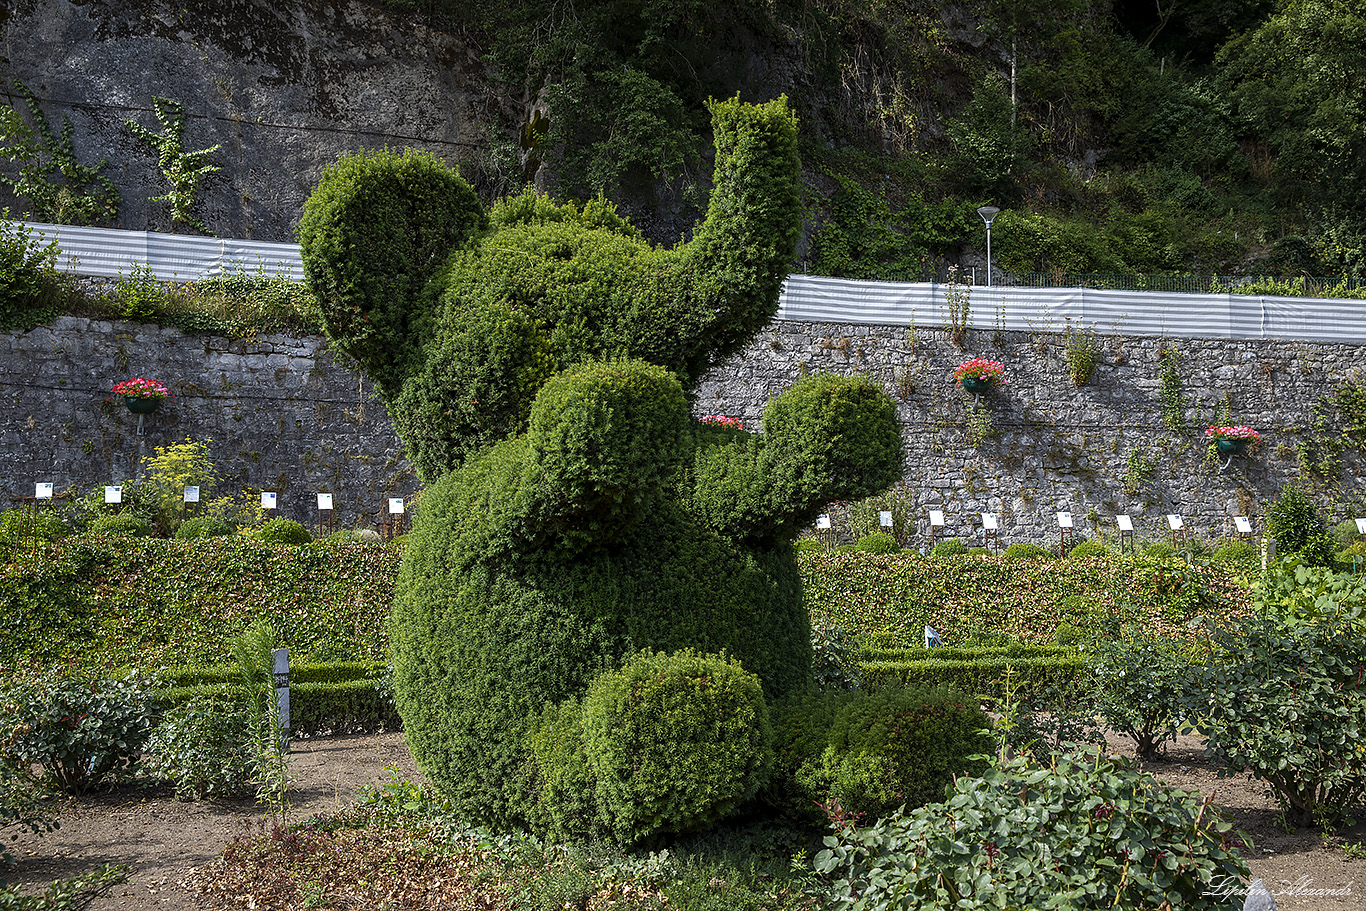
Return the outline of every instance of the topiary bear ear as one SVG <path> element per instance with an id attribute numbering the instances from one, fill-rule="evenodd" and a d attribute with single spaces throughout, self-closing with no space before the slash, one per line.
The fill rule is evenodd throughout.
<path id="1" fill-rule="evenodd" d="M 307 281 L 321 304 L 326 332 L 339 349 L 359 362 L 385 395 L 394 393 L 420 352 L 436 305 L 427 286 L 451 254 L 487 224 L 487 213 L 468 183 L 436 157 L 413 149 L 399 153 L 385 150 L 344 156 L 324 171 L 317 186 L 306 202 L 297 232 Z"/>

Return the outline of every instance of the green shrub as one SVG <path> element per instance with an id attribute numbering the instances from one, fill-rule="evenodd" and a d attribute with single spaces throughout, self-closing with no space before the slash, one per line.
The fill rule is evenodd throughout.
<path id="1" fill-rule="evenodd" d="M 1235 771 L 1246 771 L 1266 782 L 1292 825 L 1331 824 L 1360 807 L 1366 799 L 1366 746 L 1359 734 L 1366 726 L 1366 684 L 1361 677 L 1366 658 L 1366 619 L 1355 580 L 1339 581 L 1324 573 L 1319 597 L 1297 598 L 1283 616 L 1261 615 L 1215 635 L 1216 650 L 1206 664 L 1194 674 L 1183 705 L 1206 740 L 1208 753 Z M 1311 585 L 1313 570 L 1301 566 L 1299 572 Z"/>
<path id="2" fill-rule="evenodd" d="M 66 535 L 68 528 L 58 515 L 48 510 L 40 510 L 33 512 L 21 509 L 0 510 L 0 543 L 16 543 L 22 540 L 44 541 L 51 542 Z"/>
<path id="3" fill-rule="evenodd" d="M 1096 647 L 1094 672 L 1100 695 L 1098 708 L 1110 728 L 1134 740 L 1139 760 L 1154 760 L 1166 741 L 1175 739 L 1180 718 L 1180 701 L 1187 688 L 1192 670 L 1192 658 L 1188 647 L 1140 631 L 1117 638 L 1101 638 Z"/>
<path id="4" fill-rule="evenodd" d="M 811 695 L 790 700 L 777 709 L 775 752 L 778 758 L 777 799 L 790 810 L 810 812 L 819 804 L 872 819 L 888 814 L 903 806 L 918 806 L 941 798 L 955 775 L 978 773 L 985 767 L 979 756 L 991 751 L 990 720 L 975 702 L 950 688 L 888 687 L 879 690 Z"/>
<path id="5" fill-rule="evenodd" d="M 8 733 L 0 749 L 22 768 L 38 764 L 44 769 L 45 777 L 66 793 L 79 795 L 101 784 L 108 777 L 129 772 L 151 730 L 148 694 L 140 681 L 98 678 L 80 678 L 51 671 L 40 674 L 26 675 L 11 682 L 0 695 L 0 729 Z"/>
<path id="6" fill-rule="evenodd" d="M 46 323 L 58 314 L 61 295 L 60 277 L 55 266 L 58 250 L 55 240 L 44 244 L 9 219 L 7 210 L 0 215 L 0 331 L 28 330 Z"/>
<path id="7" fill-rule="evenodd" d="M 1054 554 L 1042 546 L 1029 542 L 1017 542 L 1008 546 L 1004 553 L 1005 558 L 1011 560 L 1042 558 L 1052 558 Z"/>
<path id="8" fill-rule="evenodd" d="M 1149 542 L 1141 548 L 1139 552 L 1140 556 L 1155 559 L 1162 559 L 1174 557 L 1176 554 L 1176 550 L 1171 544 L 1161 541 Z"/>
<path id="9" fill-rule="evenodd" d="M 235 794 L 249 790 L 252 783 L 254 759 L 247 735 L 251 720 L 245 708 L 235 699 L 199 695 L 167 711 L 148 739 L 144 751 L 142 766 L 144 773 L 172 783 L 177 797 L 183 799 Z"/>
<path id="10" fill-rule="evenodd" d="M 594 779 L 598 807 L 619 842 L 632 844 L 662 833 L 680 833 L 703 828 L 721 819 L 755 794 L 770 772 L 772 758 L 768 711 L 760 681 L 733 660 L 685 650 L 673 653 L 641 653 L 628 660 L 619 672 L 598 676 L 583 701 L 583 744 L 587 766 Z"/>
<path id="11" fill-rule="evenodd" d="M 206 516 L 196 516 L 181 523 L 177 529 L 174 538 L 178 540 L 196 540 L 231 535 L 233 531 L 232 527 L 222 520 Z"/>
<path id="12" fill-rule="evenodd" d="M 1241 539 L 1234 539 L 1225 542 L 1215 549 L 1210 558 L 1211 562 L 1243 566 L 1248 566 L 1260 563 L 1260 552 L 1256 545 L 1249 541 Z"/>
<path id="13" fill-rule="evenodd" d="M 86 528 L 87 534 L 98 535 L 142 537 L 152 536 L 153 530 L 152 525 L 147 519 L 132 513 L 119 513 L 115 514 L 100 516 L 90 521 Z"/>
<path id="14" fill-rule="evenodd" d="M 815 861 L 816 870 L 830 879 L 837 908 L 987 909 L 1045 908 L 1091 909 L 1176 907 L 1196 911 L 1229 907 L 1221 885 L 1244 881 L 1250 875 L 1245 863 L 1229 846 L 1231 826 L 1210 805 L 1185 792 L 1169 789 L 1151 774 L 1140 772 L 1127 762 L 1091 750 L 1057 757 L 1043 767 L 1026 755 L 1004 763 L 977 778 L 959 777 L 947 801 L 892 816 L 864 829 L 844 820 Z"/>
<path id="15" fill-rule="evenodd" d="M 844 625 L 824 618 L 813 617 L 811 621 L 812 675 L 820 690 L 841 691 L 857 689 L 861 682 L 861 671 L 858 664 L 857 645 Z"/>
<path id="16" fill-rule="evenodd" d="M 825 546 L 818 540 L 811 538 L 806 538 L 796 541 L 795 548 L 798 553 L 813 553 L 825 551 Z"/>
<path id="17" fill-rule="evenodd" d="M 861 537 L 857 543 L 857 550 L 868 553 L 887 554 L 899 552 L 900 548 L 895 539 L 891 535 L 884 532 L 877 532 Z"/>
<path id="18" fill-rule="evenodd" d="M 301 524 L 293 520 L 282 517 L 278 517 L 268 521 L 253 533 L 253 537 L 264 543 L 271 544 L 298 545 L 313 542 L 312 534 Z"/>
<path id="19" fill-rule="evenodd" d="M 964 555 L 969 551 L 966 545 L 961 539 L 953 538 L 936 543 L 932 548 L 930 552 L 930 556 L 939 557 Z"/>
<path id="20" fill-rule="evenodd" d="M 1293 482 L 1287 482 L 1281 489 L 1276 499 L 1267 506 L 1266 522 L 1265 526 L 1267 534 L 1274 540 L 1279 554 L 1296 554 L 1307 550 L 1312 553 L 1316 565 L 1327 565 L 1324 559 L 1330 559 L 1335 548 L 1316 507 L 1305 492 Z"/>
<path id="21" fill-rule="evenodd" d="M 1343 549 L 1356 544 L 1363 543 L 1363 536 L 1358 532 L 1355 519 L 1348 519 L 1335 524 L 1331 530 L 1331 534 L 1337 547 Z"/>
<path id="22" fill-rule="evenodd" d="M 1076 544 L 1068 553 L 1068 558 L 1073 560 L 1110 555 L 1110 551 L 1101 541 L 1087 540 Z"/>

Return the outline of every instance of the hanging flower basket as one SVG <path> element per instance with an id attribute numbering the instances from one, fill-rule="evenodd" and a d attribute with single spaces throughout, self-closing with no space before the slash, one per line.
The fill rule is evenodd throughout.
<path id="1" fill-rule="evenodd" d="M 978 357 L 964 362 L 954 369 L 953 376 L 960 386 L 967 392 L 974 395 L 984 394 L 997 384 L 1008 385 L 1008 381 L 1004 377 L 1004 365 L 1000 362 Z"/>
<path id="2" fill-rule="evenodd" d="M 1227 456 L 1240 455 L 1246 452 L 1251 445 L 1260 442 L 1261 436 L 1253 427 L 1241 426 L 1210 426 L 1205 432 L 1206 438 L 1214 443 L 1219 454 Z"/>
<path id="3" fill-rule="evenodd" d="M 120 396 L 130 412 L 141 415 L 154 413 L 160 406 L 163 400 L 174 395 L 165 385 L 157 381 L 141 377 L 135 377 L 117 384 L 111 389 L 114 394 Z"/>

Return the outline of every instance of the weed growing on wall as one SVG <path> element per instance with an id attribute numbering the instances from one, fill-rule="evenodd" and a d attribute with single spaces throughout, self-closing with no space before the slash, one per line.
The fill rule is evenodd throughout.
<path id="1" fill-rule="evenodd" d="M 1099 361 L 1099 348 L 1093 331 L 1075 329 L 1069 325 L 1066 334 L 1065 346 L 1069 377 L 1074 386 L 1080 387 L 1086 384 L 1092 376 Z"/>
<path id="2" fill-rule="evenodd" d="M 184 106 L 178 102 L 162 97 L 155 97 L 153 101 L 155 117 L 164 131 L 158 134 L 132 120 L 125 120 L 125 127 L 158 155 L 158 166 L 172 187 L 164 196 L 152 197 L 151 201 L 167 202 L 171 208 L 172 231 L 181 224 L 209 235 L 208 229 L 191 215 L 202 179 L 221 168 L 209 163 L 209 157 L 220 149 L 219 145 L 193 151 L 185 150 L 182 143 L 185 120 Z"/>
<path id="3" fill-rule="evenodd" d="M 1135 495 L 1144 483 L 1151 478 L 1161 456 L 1155 452 L 1147 452 L 1140 448 L 1136 448 L 1130 451 L 1123 480 L 1123 488 L 1126 495 L 1131 497 Z"/>
<path id="4" fill-rule="evenodd" d="M 1180 432 L 1185 426 L 1185 412 L 1186 404 L 1179 367 L 1180 353 L 1172 346 L 1164 344 L 1160 354 L 1160 382 L 1159 401 L 1162 415 L 1165 423 L 1174 432 Z"/>
<path id="5" fill-rule="evenodd" d="M 961 276 L 958 265 L 950 266 L 945 291 L 945 299 L 948 316 L 948 324 L 945 328 L 949 333 L 951 342 L 960 350 L 964 350 L 966 333 L 971 327 L 970 311 L 971 301 L 971 287 L 961 281 Z"/>

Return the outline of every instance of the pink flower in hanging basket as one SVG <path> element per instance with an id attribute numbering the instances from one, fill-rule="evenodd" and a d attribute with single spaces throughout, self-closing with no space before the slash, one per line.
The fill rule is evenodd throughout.
<path id="1" fill-rule="evenodd" d="M 114 394 L 137 399 L 159 399 L 173 396 L 172 392 L 164 385 L 158 381 L 141 377 L 135 377 L 115 385 L 112 390 Z"/>
<path id="2" fill-rule="evenodd" d="M 989 382 L 997 382 L 1007 386 L 1009 381 L 1004 378 L 1004 365 L 1000 362 L 981 357 L 977 357 L 964 362 L 956 367 L 953 372 L 954 379 L 961 385 L 964 379 L 979 379 Z"/>
<path id="3" fill-rule="evenodd" d="M 1261 438 L 1259 432 L 1248 426 L 1240 425 L 1238 426 L 1209 426 L 1205 432 L 1206 438 L 1213 441 L 1224 439 L 1233 440 L 1243 440 L 1251 442 L 1259 442 Z"/>
<path id="4" fill-rule="evenodd" d="M 700 418 L 700 422 L 707 425 L 740 431 L 744 430 L 743 423 L 738 419 L 722 415 L 707 415 Z"/>

